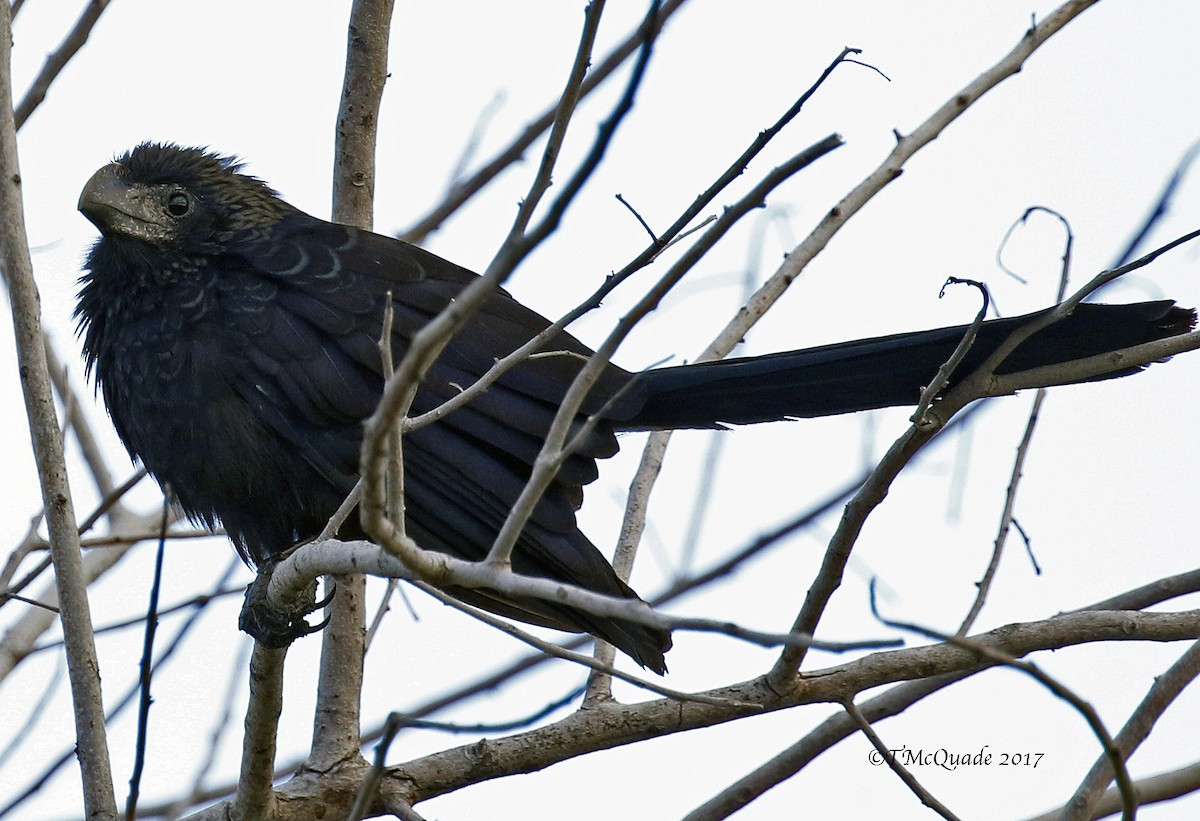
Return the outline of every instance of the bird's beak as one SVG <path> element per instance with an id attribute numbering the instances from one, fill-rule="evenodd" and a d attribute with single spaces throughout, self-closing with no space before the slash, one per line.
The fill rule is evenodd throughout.
<path id="1" fill-rule="evenodd" d="M 160 241 L 165 238 L 164 229 L 167 229 L 160 206 L 152 193 L 129 181 L 128 169 L 118 163 L 110 163 L 97 171 L 84 186 L 78 202 L 78 210 L 104 234 L 117 233 L 148 241 Z"/>
<path id="2" fill-rule="evenodd" d="M 129 187 L 124 178 L 127 173 L 125 168 L 117 163 L 111 163 L 97 170 L 83 188 L 78 203 L 78 210 L 98 227 L 102 229 L 106 228 L 109 221 L 109 215 L 112 210 L 121 210 L 121 206 L 128 200 Z"/>

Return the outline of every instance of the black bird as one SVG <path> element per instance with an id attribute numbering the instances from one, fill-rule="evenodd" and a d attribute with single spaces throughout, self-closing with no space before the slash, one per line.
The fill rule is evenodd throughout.
<path id="1" fill-rule="evenodd" d="M 264 183 L 241 172 L 238 162 L 200 149 L 145 142 L 96 172 L 82 192 L 78 208 L 101 232 L 86 261 L 76 313 L 86 358 L 124 445 L 176 498 L 189 517 L 212 527 L 220 520 L 244 560 L 259 565 L 319 531 L 356 482 L 363 421 L 374 409 L 382 387 L 379 339 L 388 291 L 394 308 L 393 348 L 398 359 L 415 333 L 477 275 L 403 241 L 314 218 L 285 203 Z M 637 376 L 609 365 L 581 412 L 604 411 L 602 421 L 567 462 L 533 513 L 512 555 L 516 572 L 568 582 L 609 596 L 637 597 L 575 525 L 583 486 L 596 479 L 596 461 L 618 451 L 616 431 L 721 426 L 913 404 L 962 336 L 960 327 L 856 341 L 781 354 L 651 370 Z M 591 350 L 564 332 L 547 346 L 573 355 L 540 357 L 513 368 L 469 405 L 406 437 L 406 512 L 408 531 L 421 546 L 472 560 L 483 558 L 517 496 L 566 389 Z M 1087 305 L 1025 342 L 1002 367 L 1004 373 L 1068 361 L 1188 331 L 1196 314 L 1162 301 L 1115 306 Z M 413 411 L 434 409 L 550 323 L 499 290 L 449 345 L 422 382 Z M 625 621 L 601 618 L 543 601 L 509 599 L 482 591 L 454 590 L 464 600 L 530 623 L 596 634 L 655 672 L 663 672 L 670 634 Z M 1027 317 L 987 322 L 958 373 L 967 374 Z M 352 519 L 342 533 L 361 535 Z M 1101 378 L 1136 372 L 1126 367 Z"/>

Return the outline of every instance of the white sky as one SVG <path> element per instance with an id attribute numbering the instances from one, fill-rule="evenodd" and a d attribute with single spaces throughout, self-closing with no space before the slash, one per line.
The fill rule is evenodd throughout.
<path id="1" fill-rule="evenodd" d="M 644 233 L 612 195 L 622 193 L 653 226 L 665 226 L 849 44 L 888 76 L 845 65 L 720 203 L 726 203 L 786 156 L 836 130 L 848 144 L 779 190 L 771 200 L 788 218 L 767 228 L 750 217 L 632 338 L 617 360 L 630 369 L 697 354 L 737 306 L 745 260 L 760 252 L 761 275 L 891 148 L 893 127 L 906 132 L 1011 47 L 1048 2 L 692 3 L 665 31 L 636 107 L 595 179 L 554 238 L 519 271 L 509 288 L 547 316 L 569 308 L 644 246 Z M 1074 225 L 1076 283 L 1106 266 L 1138 225 L 1178 160 L 1199 135 L 1200 3 L 1103 0 L 909 164 L 903 177 L 852 221 L 747 340 L 752 353 L 968 321 L 977 307 L 973 291 L 936 295 L 948 274 L 987 280 L 1006 315 L 1044 307 L 1055 291 L 1062 233 L 1046 218 L 1017 234 L 1008 260 L 1031 281 L 1025 287 L 997 271 L 994 250 L 1011 222 L 1033 203 L 1058 208 Z M 116 0 L 21 135 L 21 165 L 46 325 L 82 385 L 70 318 L 80 260 L 95 231 L 74 209 L 80 186 L 100 164 L 144 138 L 205 145 L 240 156 L 297 207 L 327 217 L 331 150 L 349 3 Z M 1193 353 L 1131 379 L 1053 391 L 1044 411 L 1017 510 L 1045 572 L 1037 578 L 1013 541 L 979 628 L 1046 616 L 1196 566 L 1200 438 L 1195 429 L 1200 357 Z M 475 3 L 398 4 L 382 118 L 376 229 L 402 230 L 437 200 L 480 110 L 504 94 L 478 157 L 487 158 L 558 92 L 575 47 L 582 3 Z M 937 445 L 896 487 L 866 529 L 846 581 L 821 626 L 826 639 L 886 636 L 866 611 L 866 578 L 879 576 L 888 614 L 945 630 L 957 627 L 985 564 L 1030 396 L 996 402 L 965 438 Z M 419 806 L 426 818 L 676 818 L 801 736 L 835 708 L 815 706 L 578 759 L 540 773 L 487 784 Z M 1099 751 L 1082 720 L 1018 673 L 997 670 L 941 694 L 877 728 L 892 746 L 1046 753 L 1037 770 L 992 767 L 978 772 L 915 772 L 937 798 L 970 819 L 1024 818 L 1067 797 Z M 731 432 L 697 555 L 703 565 L 792 516 L 852 475 L 905 429 L 902 412 L 763 426 Z M 367 724 L 524 651 L 420 598 L 418 624 L 397 606 L 368 661 Z M 156 684 L 154 754 L 143 791 L 149 802 L 187 785 L 240 642 L 232 600 L 214 611 Z M 737 816 L 748 819 L 831 817 L 852 802 L 861 817 L 931 817 L 887 770 L 867 765 L 867 741 L 855 737 Z M 837 519 L 829 519 L 739 572 L 732 583 L 672 608 L 773 630 L 787 629 Z M 1081 647 L 1036 660 L 1090 699 L 1114 733 L 1152 681 L 1184 647 Z M 677 565 L 708 433 L 677 436 L 653 504 L 653 526 L 633 584 L 650 596 Z M 0 417 L 11 431 L 0 488 L 0 544 L 16 544 L 39 505 L 9 334 L 0 338 Z M 477 270 L 487 264 L 536 165 L 519 165 L 425 244 L 433 251 Z M 773 654 L 724 639 L 677 634 L 668 685 L 688 690 L 740 679 L 765 669 Z M 22 90 L 85 4 L 30 0 L 16 21 L 14 79 Z M 564 663 L 445 717 L 463 721 L 498 721 L 532 712 L 582 678 Z M 631 436 L 591 490 L 580 524 L 603 550 L 611 545 L 642 438 Z M 1193 761 L 1200 697 L 1193 687 L 1129 764 L 1136 777 Z M 1115 302 L 1165 296 L 1200 305 L 1195 247 L 1178 250 L 1105 296 Z M 232 552 L 215 540 L 170 548 L 163 601 L 181 600 L 213 584 Z M 70 744 L 69 706 L 62 697 L 18 758 L 0 770 L 0 799 Z M 315 639 L 292 650 L 282 756 L 303 750 L 310 730 Z M 150 572 L 141 554 L 94 590 L 99 625 L 142 611 Z M 0 689 L 0 739 L 8 739 L 54 671 L 49 652 Z M 135 674 L 138 640 L 125 633 L 99 644 L 107 697 L 120 693 Z M 69 818 L 79 791 L 71 768 L 14 819 Z M 1146 250 L 1197 227 L 1200 181 L 1188 180 Z M 558 180 L 586 146 L 614 91 L 582 108 Z M 636 294 L 632 284 L 577 327 L 594 344 Z M 612 2 L 598 54 L 636 25 L 642 3 Z M 469 739 L 408 732 L 393 747 L 392 762 Z M 119 796 L 128 776 L 133 720 L 121 720 L 111 733 Z M 1200 798 L 1142 812 L 1147 820 L 1197 817 Z M 87 511 L 94 495 L 84 473 L 74 473 L 79 512 Z M 235 773 L 236 749 L 228 742 L 214 782 Z M 121 470 L 124 454 L 98 410 L 94 415 Z M 598 772 L 615 779 L 611 800 L 588 786 Z M 809 664 L 830 667 L 838 657 L 814 655 Z"/>

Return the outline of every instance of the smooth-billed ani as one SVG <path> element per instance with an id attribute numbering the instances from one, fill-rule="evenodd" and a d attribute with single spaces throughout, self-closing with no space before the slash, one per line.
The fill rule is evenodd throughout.
<path id="1" fill-rule="evenodd" d="M 230 159 L 197 149 L 145 142 L 98 171 L 85 186 L 78 207 L 102 232 L 87 258 L 77 310 L 86 358 L 124 445 L 176 498 L 189 517 L 211 526 L 220 521 L 244 559 L 257 565 L 319 532 L 358 479 L 362 423 L 373 411 L 384 384 L 378 344 L 389 291 L 394 309 L 393 351 L 402 356 L 412 335 L 449 303 L 476 274 L 402 241 L 318 219 L 293 208 Z M 513 570 L 620 597 L 637 597 L 575 525 L 583 487 L 597 477 L 595 461 L 617 452 L 616 431 L 720 426 L 912 404 L 963 335 L 963 328 L 947 328 L 844 343 L 795 352 L 631 373 L 609 365 L 581 411 L 604 417 L 564 466 L 537 505 L 513 552 Z M 475 561 L 483 558 L 525 482 L 560 400 L 591 350 L 564 332 L 545 347 L 568 355 L 535 357 L 511 369 L 467 406 L 405 436 L 405 504 L 408 532 L 421 546 Z M 1194 324 L 1195 314 L 1162 301 L 1116 306 L 1086 305 L 1023 343 L 1001 368 L 1006 373 L 1085 357 L 1184 332 Z M 453 396 L 549 324 L 544 318 L 498 290 L 451 342 L 420 384 L 413 412 L 428 411 Z M 522 621 L 601 636 L 650 669 L 663 673 L 670 634 L 625 621 L 602 618 L 544 601 L 510 599 L 483 591 L 453 590 L 459 598 Z M 969 374 L 1025 317 L 987 322 L 958 373 Z M 362 535 L 353 519 L 342 534 Z M 1126 367 L 1102 378 L 1135 372 Z"/>

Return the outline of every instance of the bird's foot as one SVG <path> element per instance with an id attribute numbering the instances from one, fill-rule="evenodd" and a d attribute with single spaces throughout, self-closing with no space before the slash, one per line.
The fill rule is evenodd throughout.
<path id="1" fill-rule="evenodd" d="M 268 588 L 276 562 L 270 560 L 259 567 L 256 579 L 247 587 L 244 602 L 239 618 L 239 628 L 265 646 L 274 649 L 287 648 L 294 640 L 321 631 L 329 622 L 329 617 L 314 625 L 306 621 L 307 616 L 324 608 L 333 598 L 337 588 L 332 588 L 326 597 L 317 602 L 315 582 L 288 607 L 280 607 L 268 597 Z"/>

